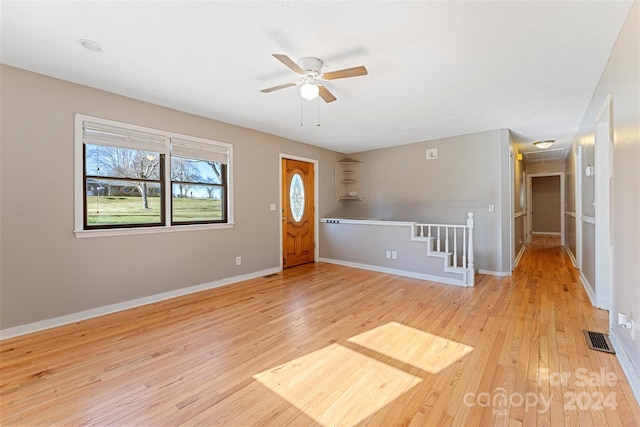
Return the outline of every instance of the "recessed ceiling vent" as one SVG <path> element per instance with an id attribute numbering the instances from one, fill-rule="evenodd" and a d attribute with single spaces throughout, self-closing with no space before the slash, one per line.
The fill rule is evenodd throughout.
<path id="1" fill-rule="evenodd" d="M 563 147 L 559 149 L 550 149 L 534 151 L 524 153 L 526 163 L 548 162 L 555 161 L 559 161 L 564 160 L 566 151 Z"/>

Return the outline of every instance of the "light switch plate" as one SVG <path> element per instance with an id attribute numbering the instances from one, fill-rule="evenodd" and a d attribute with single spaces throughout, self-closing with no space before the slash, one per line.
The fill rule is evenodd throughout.
<path id="1" fill-rule="evenodd" d="M 438 155 L 438 151 L 437 148 L 433 148 L 429 149 L 426 149 L 426 160 L 428 160 L 437 159 Z"/>

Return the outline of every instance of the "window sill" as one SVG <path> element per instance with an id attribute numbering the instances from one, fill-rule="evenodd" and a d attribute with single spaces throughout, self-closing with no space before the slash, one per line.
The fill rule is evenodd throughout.
<path id="1" fill-rule="evenodd" d="M 129 228 L 127 229 L 112 229 L 90 230 L 74 230 L 76 238 L 86 238 L 132 235 L 166 233 L 192 231 L 200 231 L 218 229 L 226 229 L 233 228 L 234 223 L 226 223 L 224 224 L 200 224 L 173 226 Z"/>

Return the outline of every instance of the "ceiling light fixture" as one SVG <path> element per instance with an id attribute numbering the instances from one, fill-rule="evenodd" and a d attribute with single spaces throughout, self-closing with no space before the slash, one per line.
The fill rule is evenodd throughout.
<path id="1" fill-rule="evenodd" d="M 532 143 L 538 148 L 541 149 L 547 149 L 551 147 L 555 141 L 553 140 L 543 140 L 539 141 L 536 141 Z"/>
<path id="2" fill-rule="evenodd" d="M 319 93 L 319 87 L 315 84 L 312 83 L 307 80 L 300 87 L 300 93 L 302 97 L 308 100 L 312 100 L 318 97 Z"/>
<path id="3" fill-rule="evenodd" d="M 95 53 L 100 53 L 104 51 L 104 47 L 98 43 L 94 41 L 86 39 L 78 39 L 77 42 L 79 45 L 88 50 Z"/>

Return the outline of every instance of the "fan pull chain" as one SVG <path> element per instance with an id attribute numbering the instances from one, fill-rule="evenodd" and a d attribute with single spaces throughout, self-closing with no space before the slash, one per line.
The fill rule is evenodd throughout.
<path id="1" fill-rule="evenodd" d="M 316 127 L 320 127 L 321 126 L 320 121 L 320 97 L 318 97 L 317 100 L 317 122 Z"/>
<path id="2" fill-rule="evenodd" d="M 300 100 L 300 126 L 303 127 L 303 102 L 301 97 Z"/>

